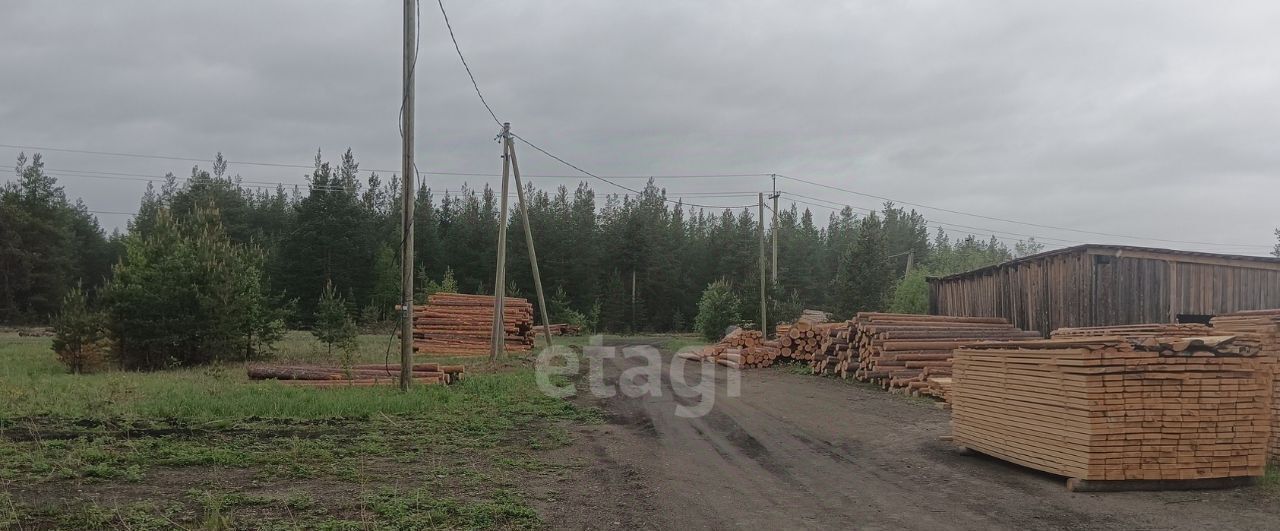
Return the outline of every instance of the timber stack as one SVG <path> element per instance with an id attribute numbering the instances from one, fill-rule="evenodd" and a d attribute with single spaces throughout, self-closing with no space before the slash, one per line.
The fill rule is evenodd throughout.
<path id="1" fill-rule="evenodd" d="M 428 296 L 427 305 L 414 305 L 414 348 L 416 352 L 437 355 L 482 355 L 490 353 L 495 300 L 493 296 L 446 293 L 436 293 Z M 533 306 L 527 299 L 507 297 L 504 301 L 504 311 L 505 347 L 507 352 L 526 352 L 532 349 L 534 342 Z"/>
<path id="2" fill-rule="evenodd" d="M 575 325 L 561 323 L 547 325 L 550 330 L 551 336 L 577 336 L 581 335 L 581 326 Z M 535 326 L 533 330 L 535 337 L 542 333 L 542 326 Z"/>
<path id="3" fill-rule="evenodd" d="M 1092 337 L 1107 336 L 1121 337 L 1129 339 L 1142 339 L 1155 337 L 1212 335 L 1212 329 L 1208 326 L 1196 323 L 1182 324 L 1153 323 L 1149 324 L 1139 324 L 1108 326 L 1065 328 L 1060 328 L 1052 331 L 1050 338 Z"/>
<path id="4" fill-rule="evenodd" d="M 845 322 L 833 323 L 802 318 L 791 324 L 781 324 L 776 327 L 777 346 L 780 350 L 779 357 L 798 361 L 813 362 L 823 349 L 824 343 L 832 330 L 844 328 Z M 821 316 L 825 320 L 825 313 Z"/>
<path id="5" fill-rule="evenodd" d="M 1132 340 L 1117 336 L 1027 340 L 989 341 L 955 350 L 951 396 L 953 440 L 958 445 L 1014 463 L 1067 477 L 1069 489 L 1107 488 L 1104 482 L 1137 480 L 1157 489 L 1234 484 L 1226 481 L 1187 482 L 1182 480 L 1219 480 L 1256 478 L 1265 472 L 1270 425 L 1273 359 L 1258 355 L 1258 343 L 1249 337 L 1225 336 L 1175 336 Z M 1132 484 L 1110 483 L 1119 489 Z"/>
<path id="6" fill-rule="evenodd" d="M 1217 334 L 1225 333 L 1249 335 L 1259 342 L 1261 355 L 1277 360 L 1276 368 L 1280 369 L 1280 309 L 1248 311 L 1217 316 L 1211 319 L 1211 325 Z M 1276 381 L 1272 387 L 1272 421 L 1273 429 L 1269 445 L 1271 459 L 1280 459 L 1280 381 Z M 1280 370 L 1276 370 L 1276 378 L 1280 380 Z"/>
<path id="7" fill-rule="evenodd" d="M 369 364 L 346 367 L 307 365 L 252 365 L 247 368 L 248 377 L 252 380 L 277 380 L 284 385 L 304 387 L 366 387 L 384 385 L 398 385 L 400 373 L 400 365 Z M 414 384 L 452 384 L 461 380 L 466 368 L 461 365 L 442 365 L 435 363 L 414 364 L 411 370 Z"/>
<path id="8" fill-rule="evenodd" d="M 947 380 L 930 384 L 931 379 L 952 377 L 952 356 L 955 349 L 966 344 L 989 340 L 1041 338 L 1038 332 L 1020 330 L 999 317 L 964 317 L 863 312 L 850 321 L 849 337 L 852 342 L 847 353 L 835 352 L 833 372 L 845 378 L 851 372 L 857 380 L 875 383 L 892 392 L 904 392 L 914 394 L 946 395 Z"/>
<path id="9" fill-rule="evenodd" d="M 705 347 L 698 351 L 677 354 L 683 358 L 718 364 L 732 368 L 757 368 L 770 366 L 778 360 L 780 353 L 777 340 L 766 340 L 760 331 L 735 328 L 718 343 Z"/>

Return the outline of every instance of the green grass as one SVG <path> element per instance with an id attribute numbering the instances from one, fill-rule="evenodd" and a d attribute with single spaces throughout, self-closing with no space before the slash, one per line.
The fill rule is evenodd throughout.
<path id="1" fill-rule="evenodd" d="M 417 386 L 406 394 L 391 387 L 308 389 L 248 380 L 243 363 L 148 373 L 111 372 L 70 376 L 54 359 L 48 338 L 22 338 L 7 334 L 0 337 L 0 526 L 153 529 L 238 527 L 238 522 L 253 522 L 253 528 L 363 529 L 537 527 L 541 521 L 519 494 L 521 478 L 562 472 L 560 465 L 544 460 L 545 451 L 572 444 L 568 424 L 598 422 L 600 414 L 542 394 L 537 388 L 528 357 L 515 357 L 496 367 L 481 358 L 445 358 L 443 362 L 468 364 L 468 376 L 452 386 Z M 309 334 L 294 332 L 279 345 L 277 360 L 302 363 L 338 363 Z M 361 336 L 355 360 L 360 363 L 379 363 L 386 359 L 387 336 Z M 123 486 L 140 491 L 136 497 L 108 504 L 98 502 L 102 494 Z M 167 477 L 163 491 L 147 488 L 159 476 Z M 557 343 L 582 345 L 588 338 L 557 338 Z M 174 483 L 188 486 L 187 494 L 171 492 Z M 305 490 L 310 481 L 329 486 Z"/>
<path id="2" fill-rule="evenodd" d="M 1265 474 L 1260 481 L 1260 485 L 1269 492 L 1273 494 L 1280 494 L 1280 462 L 1270 462 L 1267 467 Z"/>

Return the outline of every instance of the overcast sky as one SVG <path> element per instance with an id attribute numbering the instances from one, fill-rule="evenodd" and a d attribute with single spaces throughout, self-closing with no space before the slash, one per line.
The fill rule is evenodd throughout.
<path id="1" fill-rule="evenodd" d="M 835 1 L 453 1 L 445 2 L 464 53 L 496 114 L 526 138 L 595 173 L 612 175 L 773 173 L 946 210 L 920 208 L 929 220 L 1012 241 L 1025 233 L 1053 247 L 1088 241 L 1265 255 L 1280 221 L 1280 2 Z M 351 146 L 363 168 L 398 170 L 402 3 L 395 1 L 241 1 L 61 2 L 10 0 L 0 20 L 0 143 L 206 159 L 221 150 L 232 162 L 230 171 L 252 181 L 302 183 L 305 170 L 236 164 L 240 161 L 309 164 L 318 148 L 330 159 Z M 417 162 L 422 171 L 494 173 L 500 169 L 495 125 L 480 104 L 456 55 L 436 3 L 423 1 L 417 87 Z M 93 210 L 133 212 L 146 182 L 90 178 L 88 172 L 186 176 L 194 162 L 45 152 L 46 167 Z M 768 177 L 660 180 L 670 194 L 768 190 Z M 783 191 L 867 209 L 880 200 L 780 178 Z M 573 171 L 526 148 L 520 160 L 526 173 L 566 175 Z M 428 185 L 438 190 L 498 182 L 494 178 L 429 176 Z M 687 200 L 714 205 L 754 204 L 755 198 L 695 196 Z M 536 178 L 537 186 L 574 185 L 574 179 Z M 104 227 L 122 226 L 127 216 L 101 214 Z M 19 150 L 0 147 L 0 156 L 11 162 Z M 1045 226 L 1130 236 L 1126 238 L 1068 231 Z M 597 192 L 617 191 L 605 183 L 593 182 Z M 1037 224 L 1009 223 L 958 212 Z M 812 207 L 823 220 L 831 209 Z"/>

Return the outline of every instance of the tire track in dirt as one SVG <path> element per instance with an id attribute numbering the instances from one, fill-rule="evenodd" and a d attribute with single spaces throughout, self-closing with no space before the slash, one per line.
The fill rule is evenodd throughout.
<path id="1" fill-rule="evenodd" d="M 740 397 L 725 397 L 724 371 L 717 370 L 715 405 L 707 415 L 693 419 L 675 416 L 676 405 L 695 406 L 699 399 L 676 393 L 664 368 L 660 396 L 579 398 L 604 408 L 611 425 L 584 438 L 596 458 L 586 498 L 620 495 L 633 504 L 598 504 L 607 514 L 585 515 L 572 511 L 549 510 L 550 522 L 555 528 L 602 529 L 624 521 L 628 528 L 673 529 L 1125 529 L 1280 528 L 1280 513 L 1274 497 L 1255 489 L 1178 493 L 1075 494 L 1066 492 L 1062 480 L 981 456 L 963 455 L 938 438 L 948 432 L 948 414 L 928 404 L 841 381 L 766 369 L 743 371 Z M 605 360 L 604 380 L 615 389 L 624 370 L 642 364 L 642 360 L 620 357 Z M 698 382 L 700 367 L 686 363 L 684 382 Z"/>

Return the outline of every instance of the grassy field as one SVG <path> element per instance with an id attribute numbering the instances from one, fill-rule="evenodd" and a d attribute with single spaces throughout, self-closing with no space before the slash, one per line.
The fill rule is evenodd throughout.
<path id="1" fill-rule="evenodd" d="M 0 334 L 0 528 L 230 529 L 345 529 L 538 528 L 542 523 L 520 486 L 553 479 L 574 465 L 545 459 L 547 452 L 572 443 L 569 426 L 597 421 L 598 413 L 539 393 L 528 358 L 515 357 L 496 367 L 479 358 L 443 359 L 468 365 L 468 378 L 453 386 L 420 386 L 405 394 L 390 388 L 303 389 L 247 380 L 243 363 L 150 373 L 110 372 L 79 376 L 66 374 L 49 349 L 50 339 Z M 278 360 L 337 363 L 308 333 L 292 333 L 279 347 Z M 361 336 L 358 363 L 380 363 L 387 359 L 388 336 Z M 567 338 L 562 343 L 584 343 L 586 338 Z"/>

